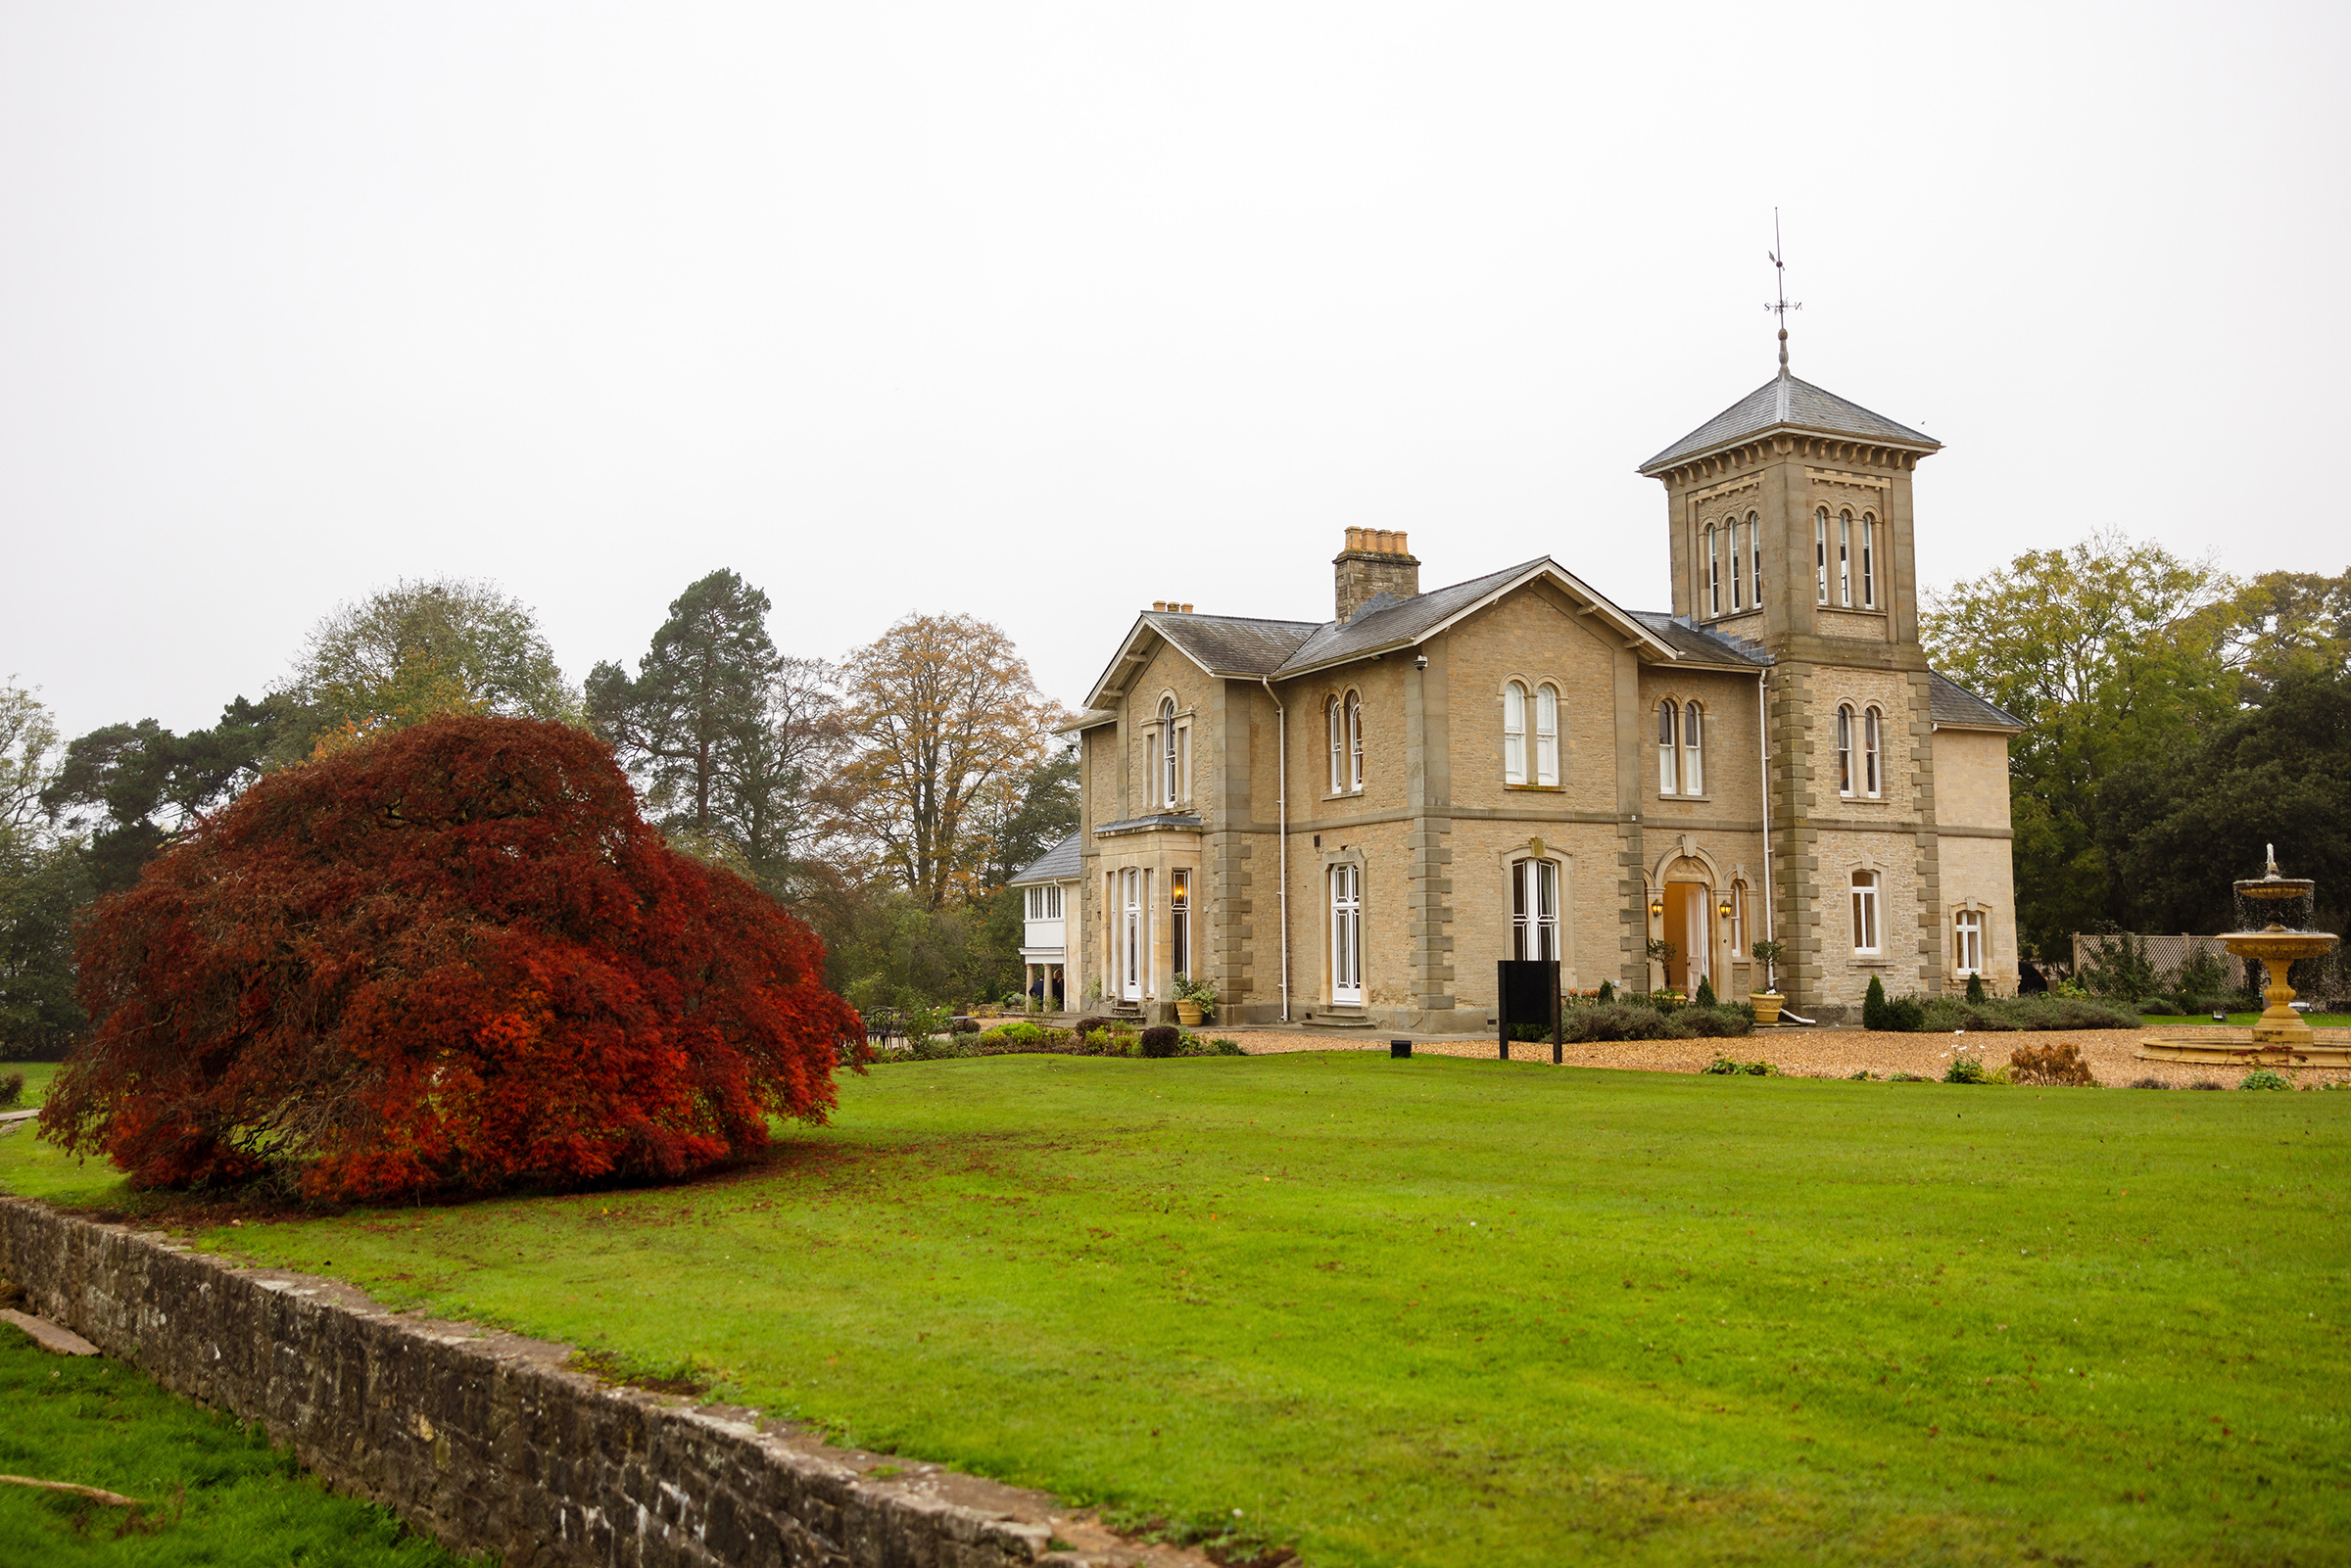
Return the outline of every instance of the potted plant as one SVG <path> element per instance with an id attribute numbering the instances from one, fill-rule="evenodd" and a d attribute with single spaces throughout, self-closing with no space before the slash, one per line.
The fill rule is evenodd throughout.
<path id="1" fill-rule="evenodd" d="M 1216 1001 L 1216 987 L 1204 980 L 1196 980 L 1187 975 L 1179 974 L 1174 978 L 1172 992 L 1179 1023 L 1187 1027 L 1195 1027 L 1213 1018 Z"/>
<path id="2" fill-rule="evenodd" d="M 1754 1011 L 1757 1027 L 1775 1025 L 1784 1001 L 1776 986 L 1776 963 L 1784 954 L 1784 945 L 1771 939 L 1751 943 L 1751 957 L 1767 966 L 1766 988 L 1751 992 L 1750 999 Z"/>

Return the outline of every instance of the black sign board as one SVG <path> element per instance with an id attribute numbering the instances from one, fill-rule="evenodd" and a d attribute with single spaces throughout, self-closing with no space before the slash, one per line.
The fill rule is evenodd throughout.
<path id="1" fill-rule="evenodd" d="M 1558 960 L 1516 961 L 1498 961 L 1498 1015 L 1501 1058 L 1508 1061 L 1514 1024 L 1532 1023 L 1549 1030 L 1553 1036 L 1555 1065 L 1562 1061 L 1560 991 L 1560 966 Z"/>

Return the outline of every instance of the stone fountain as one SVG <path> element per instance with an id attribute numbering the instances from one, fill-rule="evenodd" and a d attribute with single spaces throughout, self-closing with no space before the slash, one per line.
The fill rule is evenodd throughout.
<path id="1" fill-rule="evenodd" d="M 2286 978 L 2292 961 L 2323 955 L 2337 946 L 2337 935 L 2284 923 L 2288 915 L 2306 921 L 2316 883 L 2308 879 L 2284 878 L 2279 873 L 2272 844 L 2264 877 L 2234 882 L 2241 914 L 2249 909 L 2271 917 L 2263 927 L 2222 933 L 2218 939 L 2231 955 L 2262 961 L 2271 979 L 2264 993 L 2268 1007 L 2254 1024 L 2250 1046 L 2205 1037 L 2180 1036 L 2142 1041 L 2139 1059 L 2256 1066 L 2351 1066 L 2351 1044 L 2319 1043 L 2316 1032 L 2290 1006 L 2296 994 Z"/>

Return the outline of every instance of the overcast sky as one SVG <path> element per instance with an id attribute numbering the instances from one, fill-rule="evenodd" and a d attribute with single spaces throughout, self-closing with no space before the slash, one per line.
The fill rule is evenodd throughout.
<path id="1" fill-rule="evenodd" d="M 1009 630 L 1051 693 L 1075 703 L 1149 599 L 1254 616 L 1327 617 L 1331 557 L 1347 525 L 1408 529 L 1429 587 L 1547 552 L 1630 608 L 1667 607 L 1662 492 L 1633 467 L 1770 376 L 1771 210 L 1784 212 L 1796 373 L 1946 443 L 1916 480 L 1921 575 L 1933 587 L 2111 524 L 2238 571 L 2351 567 L 2336 475 L 2350 423 L 2345 5 L 2068 6 L 1057 5 L 129 4 L 0 6 L 0 673 L 40 685 L 69 733 L 144 715 L 189 729 L 276 679 L 317 616 L 401 576 L 486 576 L 537 607 L 568 674 L 640 653 L 681 588 L 723 564 L 768 590 L 783 649 L 834 658 L 908 611 L 975 610 Z"/>

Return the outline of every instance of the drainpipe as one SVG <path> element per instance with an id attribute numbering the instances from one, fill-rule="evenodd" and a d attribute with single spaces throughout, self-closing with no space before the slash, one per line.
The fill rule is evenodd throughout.
<path id="1" fill-rule="evenodd" d="M 1769 669 L 1758 670 L 1758 726 L 1763 833 L 1763 874 L 1765 888 L 1766 939 L 1776 943 L 1776 918 L 1773 892 L 1770 813 L 1767 688 Z M 1776 990 L 1776 962 L 1767 966 L 1767 988 Z"/>
<path id="2" fill-rule="evenodd" d="M 1287 838 L 1286 820 L 1286 709 L 1274 693 L 1268 676 L 1261 676 L 1261 681 L 1277 711 L 1277 854 L 1279 882 L 1278 897 L 1280 925 L 1280 986 L 1282 1002 L 1281 1022 L 1290 1022 L 1290 973 L 1286 861 Z"/>

